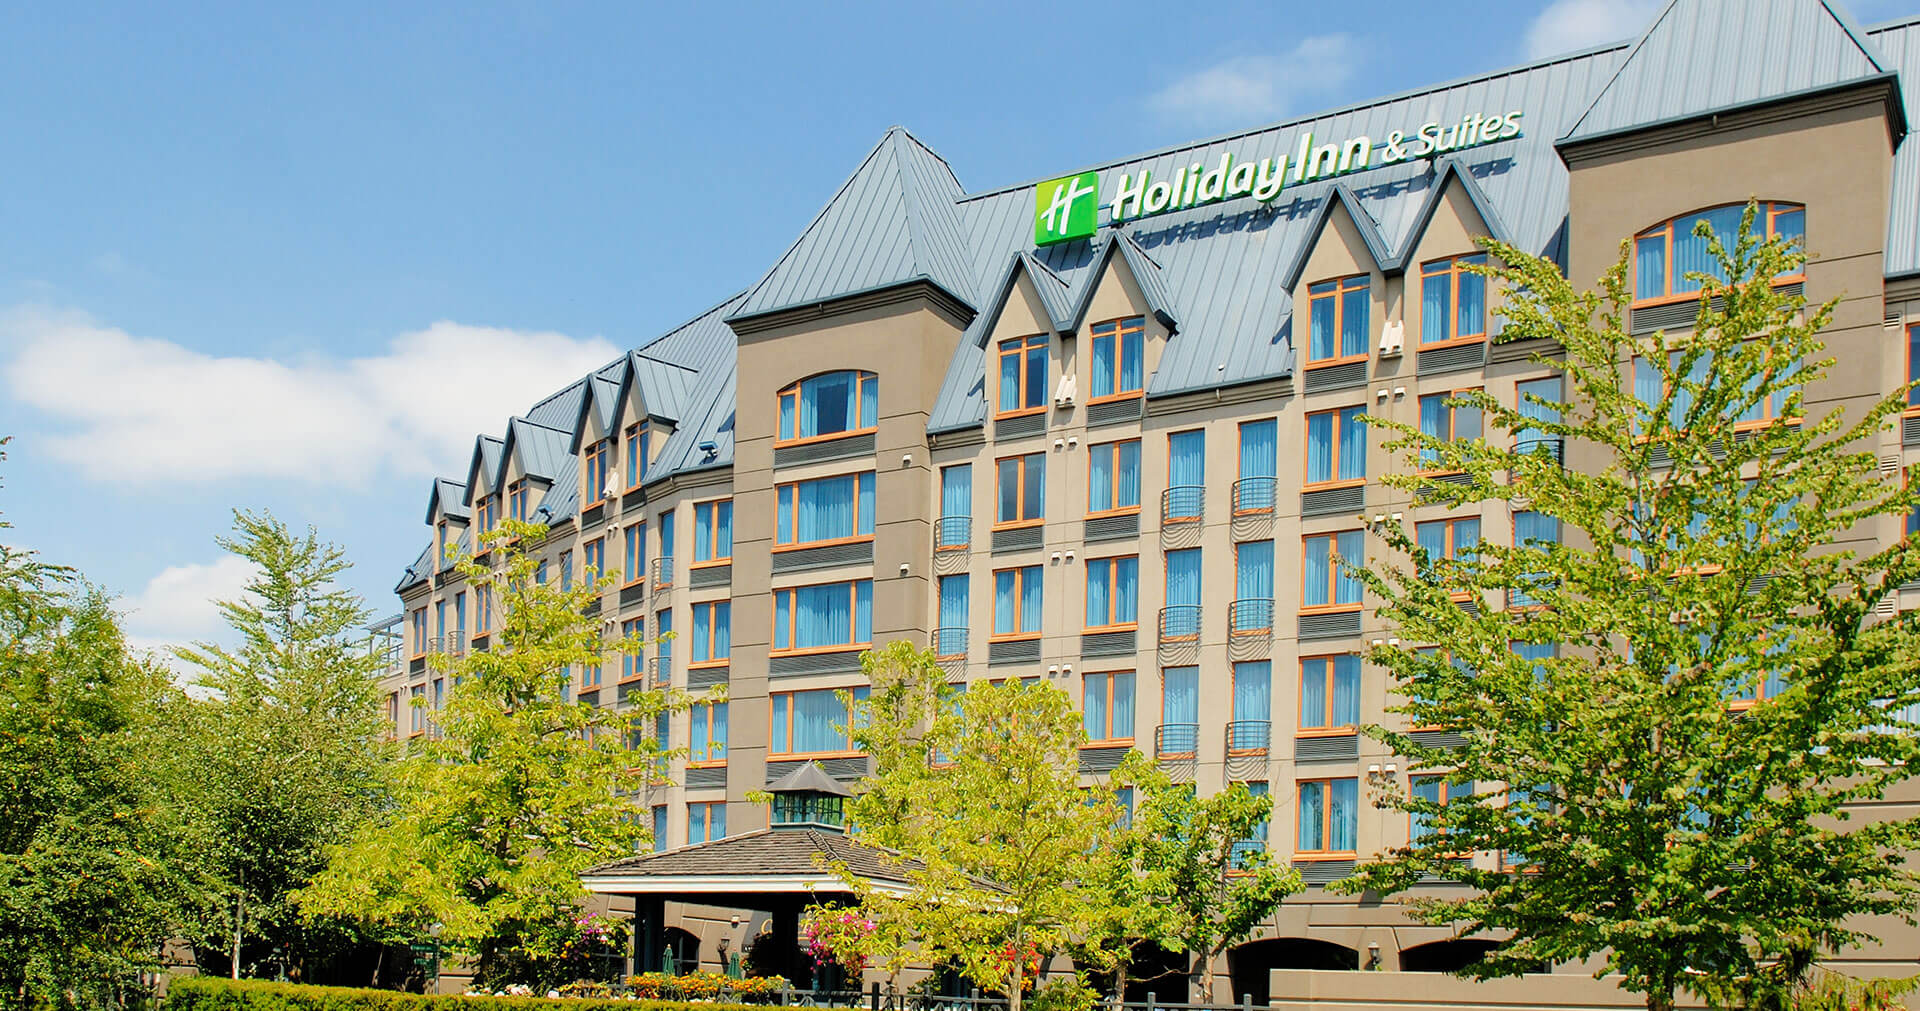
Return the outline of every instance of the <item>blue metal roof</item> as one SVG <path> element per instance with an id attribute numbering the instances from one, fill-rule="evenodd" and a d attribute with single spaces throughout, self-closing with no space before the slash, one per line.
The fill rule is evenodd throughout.
<path id="1" fill-rule="evenodd" d="M 571 448 L 572 425 L 564 429 L 543 426 L 522 418 L 510 419 L 508 434 L 503 450 L 501 474 L 505 472 L 505 460 L 517 461 L 527 477 L 551 481 L 568 460 L 573 459 Z"/>
<path id="2" fill-rule="evenodd" d="M 1909 141 L 1900 145 L 1894 158 L 1885 269 L 1888 278 L 1920 274 L 1920 144 Z M 1871 29 L 1869 36 L 1889 67 L 1899 73 L 1906 107 L 1920 109 L 1920 16 Z"/>
<path id="3" fill-rule="evenodd" d="M 969 305 L 974 304 L 974 273 L 954 202 L 964 191 L 946 163 L 901 127 L 891 128 L 781 259 L 751 290 L 731 318 L 742 319 L 919 279 L 927 279 Z"/>
<path id="4" fill-rule="evenodd" d="M 1827 0 L 1670 0 L 1610 79 L 1564 136 L 1571 142 L 1737 108 L 1879 77 L 1887 70 L 1874 46 Z"/>
<path id="5" fill-rule="evenodd" d="M 1110 203 L 1120 172 L 1166 177 L 1195 161 L 1213 167 L 1227 151 L 1242 163 L 1291 153 L 1303 133 L 1322 143 L 1363 135 L 1380 144 L 1392 131 L 1516 110 L 1523 112 L 1521 136 L 1431 159 L 1413 158 L 1332 180 L 1290 185 L 1270 205 L 1243 198 L 1101 228 L 1094 238 L 1033 248 L 1033 181 L 967 195 L 944 160 L 901 127 L 890 128 L 788 250 L 757 283 L 538 403 L 519 422 L 571 435 L 562 453 L 540 464 L 556 481 L 541 509 L 554 522 L 577 513 L 578 481 L 560 472 L 578 464 L 573 440 L 587 409 L 622 411 L 633 386 L 649 413 L 677 423 L 649 470 L 653 479 L 732 464 L 737 339 L 728 322 L 926 279 L 978 311 L 950 364 L 928 424 L 932 433 L 980 425 L 986 415 L 984 341 L 1020 274 L 1029 277 L 1057 333 L 1076 329 L 1104 265 L 1117 253 L 1173 336 L 1147 389 L 1153 397 L 1283 377 L 1293 370 L 1290 291 L 1335 202 L 1347 208 L 1376 262 L 1389 274 L 1408 269 L 1418 238 L 1449 188 L 1460 187 L 1495 236 L 1564 262 L 1568 175 L 1555 147 L 1623 130 L 1898 75 L 1902 90 L 1893 112 L 1896 137 L 1905 130 L 1905 107 L 1920 97 L 1920 18 L 1858 30 L 1830 0 L 1671 0 L 1642 37 L 1081 169 L 1102 171 L 1103 206 Z M 1885 269 L 1887 277 L 1920 275 L 1920 148 L 1903 142 L 1895 153 Z M 465 485 L 436 483 L 435 497 L 469 499 L 498 488 L 501 439 L 478 438 Z"/>
<path id="6" fill-rule="evenodd" d="M 407 567 L 393 591 L 397 594 L 404 594 L 409 590 L 426 582 L 431 576 L 429 557 L 432 551 L 432 545 L 430 541 L 420 552 L 414 562 Z"/>
<path id="7" fill-rule="evenodd" d="M 428 505 L 426 522 L 431 526 L 441 513 L 455 519 L 466 520 L 470 518 L 470 512 L 466 499 L 466 486 L 460 482 L 438 477 L 433 483 Z"/>

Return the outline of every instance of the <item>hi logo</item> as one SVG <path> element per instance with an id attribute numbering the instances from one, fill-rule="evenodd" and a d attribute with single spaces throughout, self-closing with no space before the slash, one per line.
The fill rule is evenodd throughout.
<path id="1" fill-rule="evenodd" d="M 1097 226 L 1099 172 L 1086 172 L 1038 184 L 1036 188 L 1034 231 L 1036 247 L 1094 235 Z"/>

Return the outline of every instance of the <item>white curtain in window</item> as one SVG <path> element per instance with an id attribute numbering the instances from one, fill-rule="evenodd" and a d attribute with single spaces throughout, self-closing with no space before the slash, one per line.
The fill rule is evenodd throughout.
<path id="1" fill-rule="evenodd" d="M 1333 481 L 1333 439 L 1334 417 L 1333 411 L 1308 416 L 1307 421 L 1307 444 L 1306 479 L 1309 484 Z"/>
<path id="2" fill-rule="evenodd" d="M 1365 412 L 1363 408 L 1356 407 L 1341 411 L 1340 479 L 1359 479 L 1366 475 L 1366 443 L 1367 431 L 1364 420 Z"/>
<path id="3" fill-rule="evenodd" d="M 1137 622 L 1138 602 L 1138 558 L 1131 557 L 1113 559 L 1113 586 L 1114 620 L 1118 623 Z"/>
<path id="4" fill-rule="evenodd" d="M 1356 849 L 1357 809 L 1357 779 L 1341 779 L 1330 782 L 1330 801 L 1328 807 L 1329 849 L 1335 851 L 1351 851 Z"/>
<path id="5" fill-rule="evenodd" d="M 1021 632 L 1038 632 L 1041 626 L 1042 604 L 1042 570 L 1040 566 L 1029 566 L 1022 569 L 1021 590 Z"/>
<path id="6" fill-rule="evenodd" d="M 1327 721 L 1327 694 L 1328 668 L 1331 661 L 1327 658 L 1308 658 L 1301 661 L 1301 693 L 1300 726 L 1304 729 L 1320 729 L 1329 725 Z"/>
<path id="7" fill-rule="evenodd" d="M 1364 535 L 1362 531 L 1347 531 L 1338 534 L 1335 547 L 1340 559 L 1340 563 L 1337 579 L 1335 603 L 1348 604 L 1361 602 L 1363 585 L 1356 574 L 1364 568 Z"/>
<path id="8" fill-rule="evenodd" d="M 1370 322 L 1369 318 L 1370 302 L 1368 286 L 1346 290 L 1340 297 L 1342 302 L 1341 337 L 1341 355 L 1345 357 L 1365 354 L 1369 351 Z"/>
<path id="9" fill-rule="evenodd" d="M 1236 579 L 1236 600 L 1264 600 L 1273 598 L 1274 567 L 1273 542 L 1268 540 L 1239 543 L 1236 547 L 1237 564 Z"/>
<path id="10" fill-rule="evenodd" d="M 1333 673 L 1332 726 L 1358 726 L 1359 720 L 1360 657 L 1353 654 L 1343 654 L 1332 659 Z"/>
<path id="11" fill-rule="evenodd" d="M 835 727 L 845 725 L 847 718 L 846 709 L 833 690 L 793 692 L 793 752 L 820 752 L 843 751 L 847 747 L 845 733 Z"/>
<path id="12" fill-rule="evenodd" d="M 1317 606 L 1332 603 L 1328 596 L 1331 573 L 1333 540 L 1331 536 L 1314 536 L 1304 540 L 1303 567 L 1304 602 L 1308 606 Z"/>
<path id="13" fill-rule="evenodd" d="M 1136 441 L 1119 444 L 1115 451 L 1116 463 L 1114 482 L 1113 508 L 1136 507 L 1140 504 L 1140 444 Z"/>
<path id="14" fill-rule="evenodd" d="M 1131 672 L 1122 672 L 1109 675 L 1112 689 L 1112 715 L 1111 736 L 1116 739 L 1128 739 L 1134 737 L 1135 719 L 1135 674 Z"/>
<path id="15" fill-rule="evenodd" d="M 1108 719 L 1107 696 L 1109 674 L 1089 674 L 1083 679 L 1083 728 L 1088 740 L 1104 740 L 1108 738 Z"/>
<path id="16" fill-rule="evenodd" d="M 1422 330 L 1421 339 L 1423 343 L 1443 341 L 1451 336 L 1448 329 L 1452 297 L 1452 277 L 1449 273 L 1423 277 L 1422 318 Z"/>
<path id="17" fill-rule="evenodd" d="M 1017 631 L 1018 605 L 1016 594 L 1018 580 L 1016 570 L 1002 570 L 995 573 L 995 585 L 994 634 L 1009 634 Z"/>
<path id="18" fill-rule="evenodd" d="M 1115 351 L 1115 338 L 1110 334 L 1096 337 L 1092 341 L 1093 369 L 1093 396 L 1100 397 L 1109 396 L 1117 392 L 1114 388 L 1114 380 L 1115 376 L 1113 358 Z"/>
<path id="19" fill-rule="evenodd" d="M 796 611 L 795 622 L 796 648 L 810 648 L 852 643 L 852 619 L 853 597 L 850 585 L 845 582 L 798 588 L 794 593 Z"/>
<path id="20" fill-rule="evenodd" d="M 1113 561 L 1109 559 L 1094 559 L 1086 562 L 1086 608 L 1085 623 L 1089 627 L 1110 624 L 1111 604 L 1111 582 L 1113 574 Z"/>
<path id="21" fill-rule="evenodd" d="M 1144 329 L 1133 329 L 1122 335 L 1121 379 L 1121 392 L 1138 390 L 1142 388 L 1143 348 Z"/>
<path id="22" fill-rule="evenodd" d="M 1243 479 L 1252 478 L 1269 478 L 1277 476 L 1277 424 L 1273 419 L 1243 423 L 1240 427 L 1239 477 Z"/>
<path id="23" fill-rule="evenodd" d="M 1297 848 L 1302 851 L 1320 851 L 1323 847 L 1326 799 L 1325 794 L 1325 784 L 1318 782 L 1306 782 L 1299 785 L 1297 812 L 1298 821 Z"/>

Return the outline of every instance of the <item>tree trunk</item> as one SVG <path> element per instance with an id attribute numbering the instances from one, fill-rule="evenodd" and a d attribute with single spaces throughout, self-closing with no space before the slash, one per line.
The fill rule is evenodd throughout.
<path id="1" fill-rule="evenodd" d="M 1128 976 L 1126 963 L 1123 961 L 1116 965 L 1113 975 L 1112 996 L 1111 1004 L 1114 1008 L 1119 1009 L 1125 1004 L 1125 988 Z"/>
<path id="2" fill-rule="evenodd" d="M 232 950 L 232 959 L 230 969 L 232 980 L 240 980 L 240 971 L 242 936 L 244 911 L 244 891 L 238 891 L 236 895 L 236 904 Z"/>
<path id="3" fill-rule="evenodd" d="M 1214 1004 L 1215 971 L 1214 966 L 1215 951 L 1200 952 L 1200 957 L 1202 961 L 1201 972 L 1201 989 L 1200 1002 L 1204 1004 Z"/>

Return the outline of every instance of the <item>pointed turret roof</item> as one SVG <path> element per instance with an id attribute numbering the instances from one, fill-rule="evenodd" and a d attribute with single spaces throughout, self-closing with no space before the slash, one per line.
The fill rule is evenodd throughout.
<path id="1" fill-rule="evenodd" d="M 927 280 L 968 306 L 977 308 L 968 245 L 954 202 L 964 191 L 946 162 L 898 125 L 889 130 L 798 239 L 746 297 L 728 320 L 740 320 L 846 295 L 874 291 L 917 280 Z"/>
<path id="2" fill-rule="evenodd" d="M 1562 145 L 1890 76 L 1888 66 L 1870 40 L 1829 0 L 1671 0 L 1561 141 Z M 1895 97 L 1896 134 L 1905 133 L 1904 113 Z"/>

